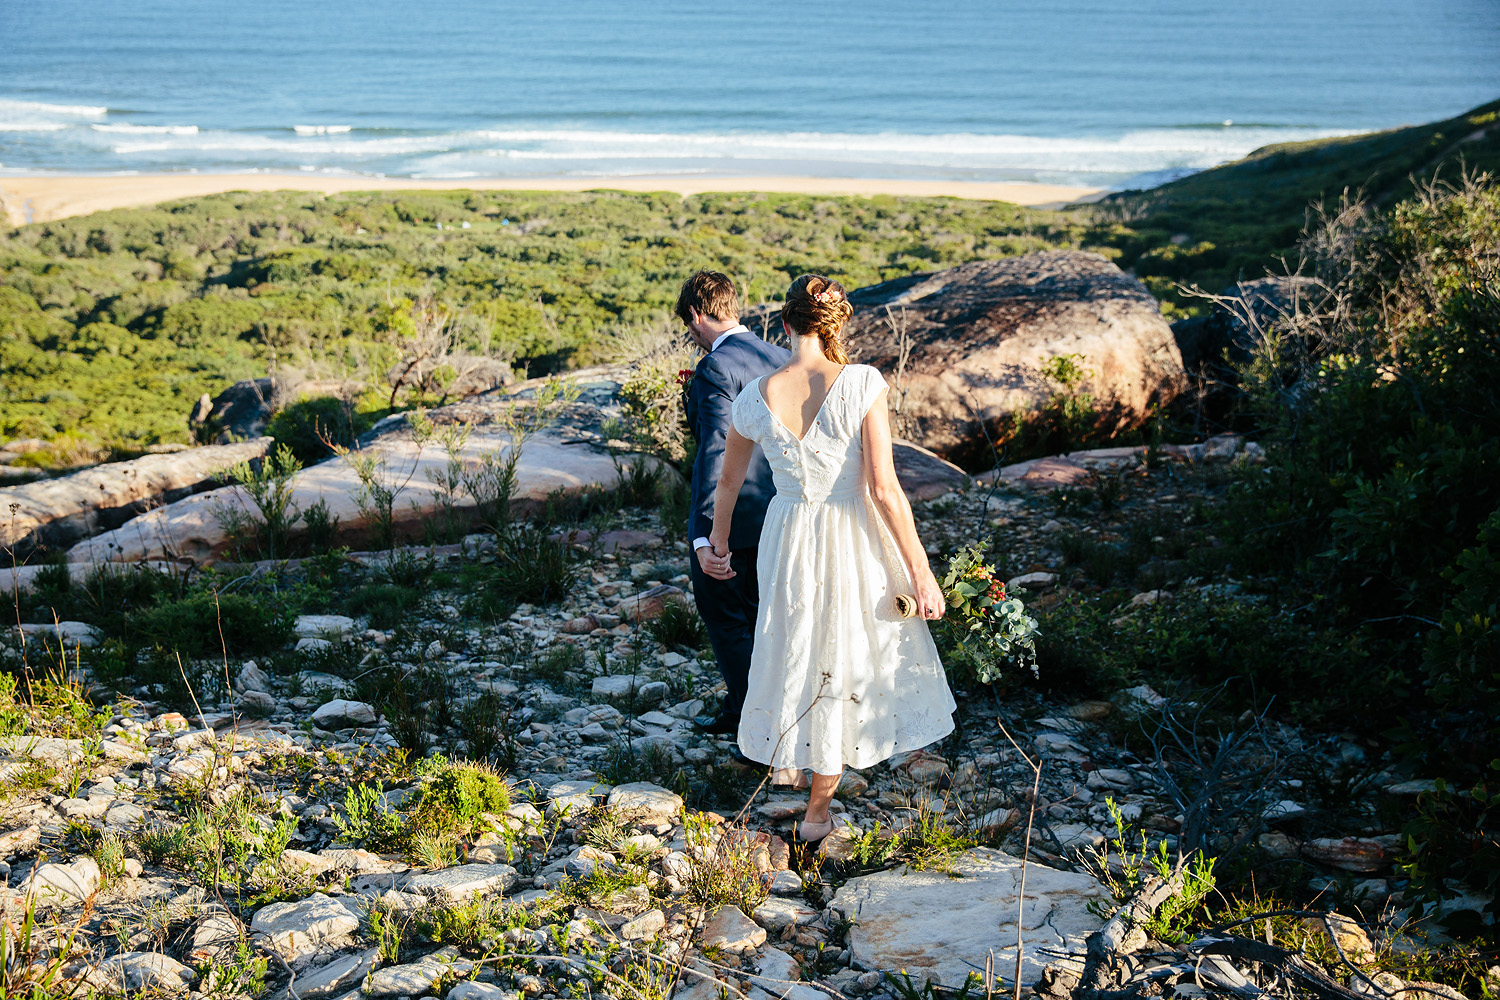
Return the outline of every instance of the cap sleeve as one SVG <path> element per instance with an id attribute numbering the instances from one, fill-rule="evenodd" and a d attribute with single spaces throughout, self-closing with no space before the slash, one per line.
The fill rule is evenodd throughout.
<path id="1" fill-rule="evenodd" d="M 753 441 L 759 441 L 758 422 L 755 418 L 755 400 L 758 393 L 758 384 L 760 380 L 756 379 L 749 383 L 737 396 L 732 406 L 731 421 L 734 428 L 739 434 Z"/>
<path id="2" fill-rule="evenodd" d="M 861 419 L 868 413 L 879 397 L 881 393 L 887 389 L 887 383 L 881 372 L 875 366 L 861 366 L 864 379 L 860 410 Z"/>

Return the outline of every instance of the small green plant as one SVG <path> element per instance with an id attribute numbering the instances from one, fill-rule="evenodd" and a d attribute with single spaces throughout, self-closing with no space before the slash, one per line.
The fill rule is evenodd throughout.
<path id="1" fill-rule="evenodd" d="M 669 601 L 665 607 L 660 617 L 647 623 L 646 630 L 654 639 L 670 649 L 686 650 L 693 653 L 707 645 L 707 634 L 702 621 L 695 608 Z"/>
<path id="2" fill-rule="evenodd" d="M 103 880 L 106 885 L 114 882 L 124 874 L 124 863 L 126 859 L 124 840 L 117 834 L 111 833 L 103 836 L 93 850 L 93 857 L 99 868 Z"/>
<path id="3" fill-rule="evenodd" d="M 502 900 L 476 898 L 468 902 L 451 906 L 442 906 L 426 911 L 416 919 L 416 928 L 421 935 L 435 944 L 456 946 L 463 952 L 471 955 L 493 953 L 499 946 L 499 940 L 505 931 L 526 926 L 529 917 L 525 908 Z"/>
<path id="4" fill-rule="evenodd" d="M 720 827 L 702 813 L 689 812 L 683 817 L 688 860 L 687 872 L 680 877 L 686 896 L 693 904 L 713 909 L 726 904 L 733 904 L 749 914 L 766 899 L 769 887 L 755 864 L 756 835 L 736 827 Z"/>
<path id="5" fill-rule="evenodd" d="M 510 791 L 504 780 L 495 772 L 479 764 L 449 764 L 422 787 L 410 821 L 414 829 L 452 834 L 467 834 L 474 831 L 485 814 L 504 813 L 511 805 Z"/>
<path id="6" fill-rule="evenodd" d="M 147 863 L 156 866 L 164 866 L 177 861 L 185 856 L 191 839 L 191 833 L 185 824 L 174 824 L 170 825 L 148 827 L 135 835 L 134 842 L 142 857 Z"/>
<path id="7" fill-rule="evenodd" d="M 366 920 L 367 936 L 375 945 L 382 961 L 387 964 L 397 964 L 400 960 L 406 930 L 410 922 L 402 919 L 390 909 L 378 903 L 368 909 Z"/>
<path id="8" fill-rule="evenodd" d="M 383 783 L 352 785 L 345 790 L 344 815 L 334 814 L 334 822 L 339 833 L 339 840 L 356 847 L 372 847 L 376 849 L 388 849 L 399 843 L 406 833 L 406 824 L 401 815 L 385 806 Z"/>
<path id="9" fill-rule="evenodd" d="M 75 949 L 80 931 L 93 915 L 92 896 L 85 904 L 75 923 L 70 927 L 57 926 L 45 929 L 40 928 L 37 916 L 37 900 L 34 893 L 28 893 L 20 902 L 19 921 L 10 907 L 0 916 L 0 996 L 22 1000 L 58 1000 L 78 994 L 78 987 L 68 984 L 65 972 L 77 956 Z"/>
<path id="10" fill-rule="evenodd" d="M 1169 857 L 1165 841 L 1159 842 L 1155 851 L 1150 850 L 1145 831 L 1138 831 L 1138 844 L 1132 845 L 1129 841 L 1125 822 L 1118 806 L 1111 796 L 1105 802 L 1115 831 L 1107 842 L 1118 856 L 1118 875 L 1111 867 L 1103 850 L 1096 849 L 1090 865 L 1096 875 L 1110 890 L 1117 904 L 1125 904 L 1152 876 L 1169 881 L 1181 875 L 1182 888 L 1158 908 L 1145 929 L 1152 938 L 1171 944 L 1177 944 L 1189 940 L 1188 930 L 1197 912 L 1215 888 L 1214 859 L 1206 858 L 1200 850 L 1176 862 Z"/>
<path id="11" fill-rule="evenodd" d="M 222 502 L 216 504 L 214 515 L 229 534 L 242 536 L 248 524 L 253 527 L 257 542 L 256 553 L 272 559 L 285 558 L 289 553 L 288 537 L 291 529 L 302 517 L 293 500 L 292 480 L 303 467 L 290 448 L 282 444 L 270 455 L 264 457 L 254 466 L 248 462 L 242 462 L 230 469 L 228 475 L 249 498 L 259 514 L 259 522 L 247 521 L 241 499 L 241 509 L 230 508 Z"/>
<path id="12" fill-rule="evenodd" d="M 229 999 L 246 996 L 256 997 L 265 992 L 265 978 L 269 965 L 269 959 L 257 956 L 249 942 L 242 939 L 236 943 L 234 953 L 227 961 L 222 959 L 196 967 L 201 977 L 195 989 L 204 997 Z"/>

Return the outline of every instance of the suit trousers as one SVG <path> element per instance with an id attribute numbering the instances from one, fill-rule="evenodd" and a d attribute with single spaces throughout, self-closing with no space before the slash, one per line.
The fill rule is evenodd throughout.
<path id="1" fill-rule="evenodd" d="M 690 560 L 690 572 L 696 604 L 707 631 L 727 692 L 721 713 L 736 717 L 740 714 L 747 693 L 749 672 L 759 600 L 756 560 L 757 549 L 753 547 L 732 551 L 731 565 L 736 575 L 728 580 L 717 580 L 704 573 L 695 553 Z"/>

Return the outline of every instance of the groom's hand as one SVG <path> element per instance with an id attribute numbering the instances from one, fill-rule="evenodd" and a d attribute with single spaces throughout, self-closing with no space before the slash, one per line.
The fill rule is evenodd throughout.
<path id="1" fill-rule="evenodd" d="M 695 549 L 702 570 L 709 577 L 720 580 L 727 580 L 733 578 L 736 574 L 731 566 L 731 554 L 726 548 L 721 553 L 719 549 L 709 546 L 705 546 Z"/>

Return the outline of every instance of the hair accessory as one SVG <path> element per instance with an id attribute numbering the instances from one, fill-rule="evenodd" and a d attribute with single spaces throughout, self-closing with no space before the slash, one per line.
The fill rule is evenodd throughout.
<path id="1" fill-rule="evenodd" d="M 826 288 L 822 291 L 817 293 L 812 297 L 819 302 L 825 302 L 838 301 L 839 297 L 838 292 L 831 288 Z"/>

